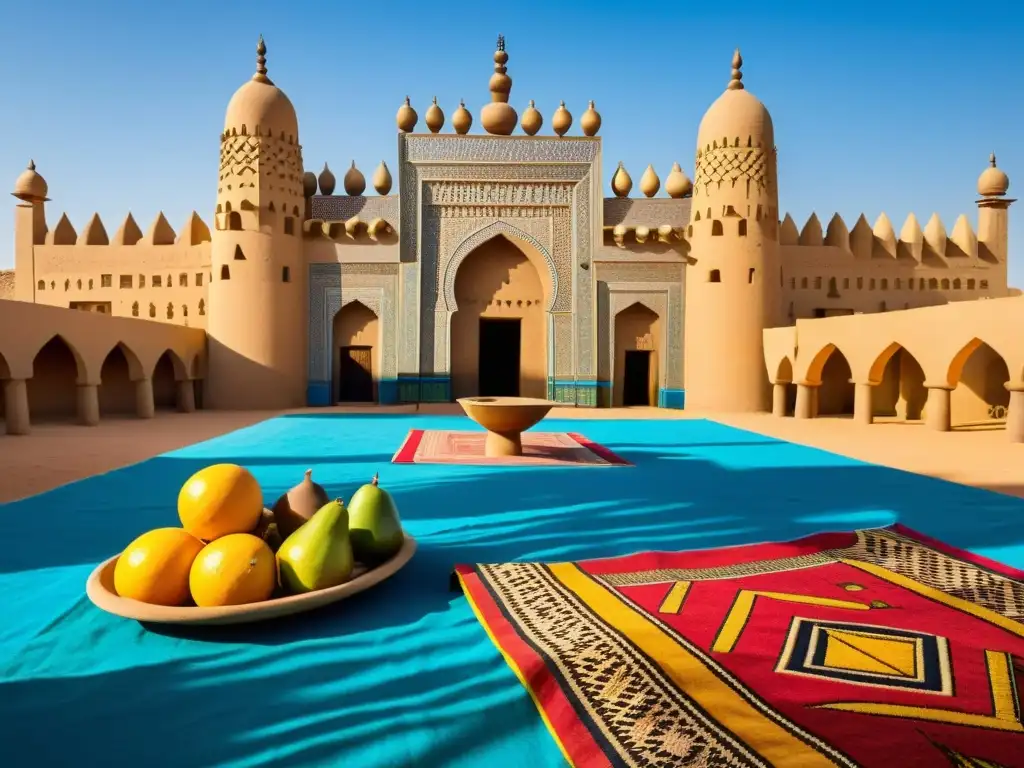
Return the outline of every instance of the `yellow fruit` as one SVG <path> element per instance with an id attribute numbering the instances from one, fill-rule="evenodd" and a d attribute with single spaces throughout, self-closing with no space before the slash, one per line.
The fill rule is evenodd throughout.
<path id="1" fill-rule="evenodd" d="M 194 474 L 183 486 L 178 497 L 178 512 L 184 529 L 195 536 L 206 541 L 211 541 L 225 535 L 253 531 L 259 522 L 263 511 L 262 490 L 253 475 L 245 468 L 232 464 L 217 464 L 206 468 Z"/>
<path id="2" fill-rule="evenodd" d="M 177 528 L 161 528 L 144 533 L 127 546 L 116 562 L 114 573 L 114 588 L 119 596 L 157 605 L 178 606 L 185 604 L 189 596 L 189 576 L 193 562 L 204 546 L 201 541 L 184 530 Z"/>
<path id="3" fill-rule="evenodd" d="M 226 535 L 206 545 L 192 563 L 189 579 L 191 595 L 198 606 L 205 607 L 240 605 L 264 601 L 270 598 L 277 584 L 276 558 L 269 546 L 260 538 L 250 534 L 240 533 Z"/>

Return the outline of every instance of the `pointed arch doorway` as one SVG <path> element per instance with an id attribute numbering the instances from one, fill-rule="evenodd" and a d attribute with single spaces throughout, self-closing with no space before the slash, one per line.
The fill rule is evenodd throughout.
<path id="1" fill-rule="evenodd" d="M 376 313 L 360 301 L 353 300 L 343 306 L 336 314 L 333 320 L 333 337 L 334 343 L 332 373 L 333 401 L 341 403 L 371 403 L 377 401 L 377 380 L 379 373 L 380 327 Z"/>

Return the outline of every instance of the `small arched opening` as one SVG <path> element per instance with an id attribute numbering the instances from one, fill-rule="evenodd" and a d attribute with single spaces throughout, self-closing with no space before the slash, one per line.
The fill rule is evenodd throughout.
<path id="1" fill-rule="evenodd" d="M 923 411 L 927 398 L 927 390 L 924 385 L 925 377 L 923 369 L 916 358 L 906 349 L 893 341 L 876 359 L 871 369 L 870 378 L 872 382 L 878 382 L 872 388 L 872 412 L 874 416 L 902 421 L 917 421 L 923 417 Z"/>
<path id="2" fill-rule="evenodd" d="M 359 301 L 352 301 L 340 309 L 333 319 L 333 331 L 334 347 L 332 354 L 333 389 L 338 402 L 374 402 L 377 397 L 376 381 L 379 373 L 380 327 L 378 316 L 368 307 Z"/>
<path id="3" fill-rule="evenodd" d="M 851 380 L 852 376 L 850 364 L 842 351 L 833 346 L 821 369 L 820 378 L 821 382 L 817 396 L 817 414 L 821 416 L 853 416 L 855 388 Z"/>
<path id="4" fill-rule="evenodd" d="M 712 283 L 721 283 L 721 273 L 719 269 L 713 269 L 709 271 L 708 277 L 708 281 Z"/>
<path id="5" fill-rule="evenodd" d="M 784 357 L 779 363 L 775 373 L 774 384 L 784 386 L 785 390 L 785 402 L 783 416 L 791 416 L 795 413 L 796 387 L 793 381 L 793 370 L 791 361 L 788 357 Z"/>
<path id="6" fill-rule="evenodd" d="M 638 301 L 619 312 L 615 318 L 615 342 L 613 384 L 613 405 L 617 407 L 624 406 L 652 406 L 658 404 L 658 396 L 660 368 L 660 320 L 659 315 Z"/>
<path id="7" fill-rule="evenodd" d="M 236 211 L 231 211 L 226 214 L 226 221 L 228 230 L 240 231 L 242 228 L 242 218 L 240 212 Z"/>
<path id="8" fill-rule="evenodd" d="M 136 385 L 134 379 L 141 378 L 142 369 L 136 355 L 122 342 L 114 346 L 107 355 L 101 367 L 98 395 L 101 416 L 134 414 L 136 410 Z"/>
<path id="9" fill-rule="evenodd" d="M 181 360 L 173 351 L 168 349 L 160 357 L 154 367 L 151 378 L 153 390 L 154 405 L 157 410 L 176 410 L 178 406 L 178 391 L 177 382 L 186 378 L 184 364 Z"/>
<path id="10" fill-rule="evenodd" d="M 1003 357 L 984 341 L 974 338 L 961 349 L 950 364 L 947 375 L 949 384 L 955 386 L 950 397 L 950 414 L 952 426 L 964 429 L 992 428 L 1005 423 L 1011 393 L 1004 386 L 1010 379 L 1008 367 Z"/>
<path id="11" fill-rule="evenodd" d="M 30 415 L 33 422 L 74 421 L 77 416 L 77 385 L 84 373 L 84 366 L 79 355 L 62 336 L 56 334 L 37 353 L 33 360 L 33 374 L 27 385 Z"/>

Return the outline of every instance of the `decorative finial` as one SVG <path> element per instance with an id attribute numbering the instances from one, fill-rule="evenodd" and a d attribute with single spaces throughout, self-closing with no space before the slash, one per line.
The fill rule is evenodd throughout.
<path id="1" fill-rule="evenodd" d="M 728 90 L 740 90 L 745 89 L 742 80 L 742 73 L 741 69 L 743 62 L 739 47 L 734 52 L 732 63 L 732 68 L 731 79 L 728 85 Z"/>
<path id="2" fill-rule="evenodd" d="M 271 83 L 267 75 L 266 58 L 267 47 L 261 33 L 257 45 L 257 67 L 253 79 L 260 82 Z"/>
<path id="3" fill-rule="evenodd" d="M 994 152 L 990 154 L 990 166 L 994 168 L 996 167 L 996 157 L 994 153 Z M 34 168 L 34 164 L 33 166 L 29 166 L 33 168 Z"/>
<path id="4" fill-rule="evenodd" d="M 497 51 L 505 51 L 505 40 L 503 35 L 499 34 L 497 38 Z"/>

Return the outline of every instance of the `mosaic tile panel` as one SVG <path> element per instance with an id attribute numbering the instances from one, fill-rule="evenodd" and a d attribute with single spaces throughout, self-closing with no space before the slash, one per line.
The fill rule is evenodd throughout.
<path id="1" fill-rule="evenodd" d="M 407 160 L 411 163 L 507 163 L 511 164 L 527 162 L 592 163 L 597 159 L 600 149 L 600 140 L 596 138 L 524 137 L 463 136 L 449 135 L 403 135 Z"/>

